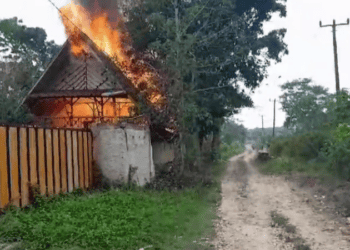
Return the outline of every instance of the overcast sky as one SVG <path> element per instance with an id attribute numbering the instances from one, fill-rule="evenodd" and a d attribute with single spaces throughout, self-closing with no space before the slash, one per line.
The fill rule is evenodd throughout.
<path id="1" fill-rule="evenodd" d="M 334 18 L 337 23 L 346 23 L 347 18 L 350 18 L 350 0 L 287 0 L 287 18 L 281 18 L 276 16 L 268 23 L 264 27 L 267 32 L 273 29 L 286 28 L 287 32 L 285 41 L 288 45 L 289 55 L 283 57 L 282 62 L 276 65 L 272 65 L 268 70 L 269 76 L 252 96 L 256 108 L 242 109 L 241 114 L 234 116 L 247 128 L 261 127 L 261 116 L 264 115 L 264 127 L 273 127 L 273 99 L 278 97 L 281 93 L 279 85 L 299 78 L 312 78 L 315 84 L 327 87 L 331 93 L 335 92 L 335 81 L 333 48 L 332 27 L 319 28 L 319 20 L 324 25 L 331 24 Z M 66 39 L 63 26 L 59 17 L 57 9 L 47 0 L 0 0 L 3 2 L 0 11 L 0 19 L 11 18 L 15 16 L 22 20 L 25 25 L 31 27 L 40 27 L 45 29 L 49 40 L 53 40 L 58 44 L 62 45 Z M 350 26 L 338 26 L 337 31 L 337 36 L 340 84 L 340 88 L 350 88 L 350 66 Z M 280 110 L 281 106 L 277 101 L 276 106 L 276 126 L 282 126 L 286 115 Z M 59 7 L 65 6 L 70 0 L 51 0 Z"/>

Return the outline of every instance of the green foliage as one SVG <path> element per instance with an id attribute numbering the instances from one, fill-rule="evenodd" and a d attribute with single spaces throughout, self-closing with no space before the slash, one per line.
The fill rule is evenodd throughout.
<path id="1" fill-rule="evenodd" d="M 20 107 L 21 102 L 43 71 L 46 66 L 58 52 L 60 48 L 52 41 L 46 41 L 46 32 L 40 28 L 32 28 L 22 25 L 20 20 L 16 18 L 0 20 L 0 50 L 3 54 L 0 64 L 0 122 L 9 123 L 24 123 L 31 120 L 31 115 L 26 111 L 24 107 Z"/>
<path id="2" fill-rule="evenodd" d="M 305 133 L 301 135 L 285 138 L 277 138 L 271 141 L 270 148 L 270 154 L 275 157 L 285 156 L 288 157 L 292 157 L 298 159 L 306 160 L 306 161 L 314 159 L 320 156 L 321 149 L 326 146 L 324 145 L 330 138 L 329 134 L 321 132 L 308 132 L 310 133 Z"/>
<path id="3" fill-rule="evenodd" d="M 47 35 L 44 29 L 36 27 L 37 28 L 27 27 L 21 23 L 23 22 L 16 17 L 13 18 L 0 20 L 0 34 L 3 36 L 0 36 L 0 48 L 2 52 L 5 52 L 9 54 L 4 58 L 12 59 L 16 60 L 20 58 L 24 59 L 26 58 L 30 58 L 33 64 L 37 64 L 43 69 L 53 58 L 60 50 L 60 46 L 56 45 L 53 41 L 46 41 Z"/>
<path id="4" fill-rule="evenodd" d="M 327 89 L 320 86 L 310 86 L 311 79 L 303 79 L 303 82 L 295 81 L 286 83 L 281 87 L 285 92 L 282 98 L 282 102 L 283 110 L 287 112 L 287 118 L 285 122 L 285 126 L 293 127 L 294 131 L 293 135 L 286 138 L 278 138 L 271 143 L 270 152 L 274 157 L 288 157 L 300 161 L 312 161 L 316 164 L 320 164 L 326 169 L 322 169 L 339 178 L 350 179 L 350 129 L 349 125 L 350 120 L 350 116 L 348 111 L 350 107 L 350 97 L 348 93 L 344 91 L 334 94 L 328 94 Z M 284 164 L 278 163 L 282 169 Z M 308 131 L 314 131 L 312 132 L 304 133 Z"/>
<path id="5" fill-rule="evenodd" d="M 345 123 L 340 123 L 334 132 L 334 137 L 338 142 L 342 142 L 350 138 L 350 125 Z"/>
<path id="6" fill-rule="evenodd" d="M 247 129 L 242 125 L 239 125 L 232 121 L 229 120 L 225 122 L 221 129 L 221 141 L 229 145 L 236 141 L 237 141 L 243 144 L 245 142 L 246 138 Z"/>
<path id="7" fill-rule="evenodd" d="M 329 127 L 333 127 L 334 128 L 338 126 L 338 124 L 343 123 L 350 123 L 350 115 L 348 111 L 350 108 L 350 97 L 348 93 L 344 91 L 339 92 L 341 93 L 331 95 L 329 96 L 327 104 L 327 114 L 329 117 Z"/>
<path id="8" fill-rule="evenodd" d="M 252 143 L 255 143 L 257 147 L 269 147 L 273 138 L 273 128 L 271 127 L 267 127 L 269 128 L 264 128 L 264 132 L 263 133 L 261 128 L 249 129 L 247 131 L 246 140 Z M 292 133 L 290 130 L 284 127 L 275 127 L 275 138 L 282 138 L 290 136 Z"/>
<path id="9" fill-rule="evenodd" d="M 330 134 L 334 135 L 325 143 L 325 147 L 321 151 L 321 153 L 324 157 L 329 163 L 329 169 L 335 173 L 340 177 L 344 179 L 349 179 L 350 177 L 350 137 L 348 124 L 341 123 L 343 124 L 339 124 L 337 128 L 333 130 L 334 131 Z"/>
<path id="10" fill-rule="evenodd" d="M 311 161 L 306 162 L 297 158 L 289 157 L 282 156 L 268 161 L 268 162 L 261 164 L 261 162 L 259 167 L 262 173 L 269 174 L 277 174 L 275 175 L 288 174 L 294 172 L 298 172 L 307 174 L 309 176 L 324 178 L 323 177 L 335 176 L 333 172 L 327 167 L 327 163 L 323 162 Z"/>
<path id="11" fill-rule="evenodd" d="M 286 112 L 287 116 L 283 126 L 293 128 L 298 133 L 313 131 L 320 128 L 329 120 L 325 110 L 327 106 L 327 102 L 329 97 L 328 89 L 318 85 L 311 85 L 311 79 L 300 79 L 285 83 L 281 87 L 284 93 L 281 97 L 282 110 Z"/>
<path id="12" fill-rule="evenodd" d="M 55 198 L 38 198 L 39 205 L 35 208 L 7 210 L 5 215 L 0 216 L 0 237 L 3 242 L 24 241 L 27 249 L 70 249 L 74 247 L 86 249 L 138 249 L 152 244 L 153 249 L 188 249 L 190 243 L 213 233 L 212 221 L 215 217 L 215 207 L 220 197 L 220 186 L 215 185 L 205 187 L 195 188 L 175 192 L 144 190 L 130 191 L 113 190 L 88 194 L 77 191 L 72 194 L 61 195 Z M 197 245 L 189 249 L 205 249 L 205 246 Z"/>
<path id="13" fill-rule="evenodd" d="M 178 115 L 179 126 L 186 127 L 182 130 L 198 135 L 202 139 L 210 135 L 219 133 L 224 117 L 228 117 L 238 112 L 239 108 L 252 106 L 252 101 L 246 93 L 238 87 L 237 80 L 244 82 L 245 86 L 251 89 L 257 88 L 266 75 L 266 69 L 272 60 L 279 62 L 282 56 L 288 52 L 283 41 L 286 30 L 284 29 L 273 31 L 264 37 L 261 23 L 270 20 L 272 12 L 279 12 L 281 17 L 286 16 L 285 5 L 275 0 L 268 0 L 264 6 L 255 1 L 245 1 L 244 5 L 232 0 L 184 1 L 178 1 L 178 5 L 174 6 L 173 2 L 166 0 L 145 0 L 138 6 L 129 10 L 129 20 L 127 24 L 132 36 L 136 49 L 142 52 L 151 54 L 155 59 L 155 65 L 167 72 L 171 83 L 168 90 L 170 102 L 174 102 L 172 106 Z M 187 115 L 186 111 L 198 110 L 192 115 Z M 262 52 L 265 47 L 269 53 Z M 264 59 L 256 59 L 260 55 Z M 201 108 L 193 109 L 193 105 Z M 185 120 L 185 124 L 181 123 Z"/>
<path id="14" fill-rule="evenodd" d="M 227 161 L 232 157 L 239 154 L 243 153 L 245 149 L 244 148 L 243 144 L 240 144 L 242 143 L 236 141 L 229 145 L 230 144 L 223 144 L 220 146 L 219 153 L 219 161 Z"/>
<path id="15" fill-rule="evenodd" d="M 33 68 L 25 61 L 18 63 L 8 63 L 6 66 L 9 72 L 7 73 L 3 71 L 0 71 L 0 101 L 1 105 L 0 112 L 0 122 L 6 123 L 7 122 L 20 123 L 24 123 L 31 120 L 31 115 L 26 111 L 24 107 L 20 107 L 21 102 L 23 98 L 29 90 L 30 86 L 33 84 L 32 80 Z"/>

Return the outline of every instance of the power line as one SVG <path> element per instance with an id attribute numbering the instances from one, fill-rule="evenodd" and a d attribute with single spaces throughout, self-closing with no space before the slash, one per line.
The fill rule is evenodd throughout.
<path id="1" fill-rule="evenodd" d="M 274 111 L 273 126 L 273 138 L 275 135 L 275 114 L 276 112 L 275 111 L 276 99 L 274 99 Z"/>
<path id="2" fill-rule="evenodd" d="M 199 90 L 192 91 L 193 93 L 203 91 L 214 89 L 217 89 L 227 87 L 233 87 L 230 85 L 225 85 L 227 86 L 213 87 L 203 89 L 199 89 Z"/>
<path id="3" fill-rule="evenodd" d="M 87 36 L 87 34 L 86 34 L 81 30 L 83 29 L 81 29 L 72 21 L 64 14 L 63 13 L 51 0 L 47 0 L 60 12 L 61 16 L 65 17 L 68 21 L 72 23 L 75 27 Z"/>

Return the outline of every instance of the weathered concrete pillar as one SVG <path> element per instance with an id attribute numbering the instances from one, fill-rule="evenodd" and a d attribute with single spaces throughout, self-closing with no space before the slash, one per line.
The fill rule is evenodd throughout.
<path id="1" fill-rule="evenodd" d="M 127 183 L 134 180 L 138 185 L 142 186 L 149 182 L 154 175 L 155 171 L 152 156 L 152 149 L 150 135 L 150 131 L 148 127 L 131 124 L 126 124 L 119 126 L 108 124 L 99 124 L 91 128 L 93 133 L 94 141 L 94 159 L 104 179 L 111 185 Z"/>

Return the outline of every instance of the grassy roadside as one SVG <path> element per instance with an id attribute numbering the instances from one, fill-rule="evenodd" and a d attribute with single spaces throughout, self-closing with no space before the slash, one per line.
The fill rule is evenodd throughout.
<path id="1" fill-rule="evenodd" d="M 309 191 L 313 197 L 323 197 L 322 201 L 318 198 L 314 198 L 323 206 L 326 202 L 326 206 L 322 209 L 327 210 L 340 218 L 345 218 L 350 217 L 350 183 L 345 180 L 340 178 L 336 171 L 329 168 L 328 164 L 320 162 L 304 161 L 299 159 L 282 156 L 281 157 L 275 158 L 265 162 L 256 161 L 256 165 L 261 173 L 271 175 L 281 175 L 297 184 L 299 187 Z"/>
<path id="2" fill-rule="evenodd" d="M 211 222 L 214 217 L 215 213 L 213 208 L 219 197 L 219 192 L 213 187 L 203 187 L 176 192 L 132 190 L 128 191 L 115 190 L 87 195 L 69 195 L 56 201 L 48 202 L 35 209 L 33 208 L 26 211 L 16 210 L 8 211 L 0 220 L 0 235 L 3 240 L 15 241 L 19 240 L 26 242 L 21 249 L 70 249 L 75 246 L 84 249 L 139 249 L 150 245 L 149 249 L 206 249 L 197 244 L 193 244 L 188 248 L 190 243 L 201 239 L 203 234 L 210 234 Z"/>
<path id="3" fill-rule="evenodd" d="M 53 250 L 66 249 L 143 249 L 167 249 L 171 250 L 180 249 L 214 249 L 208 243 L 215 235 L 213 221 L 216 217 L 216 210 L 221 198 L 221 179 L 225 169 L 226 161 L 222 160 L 216 163 L 212 163 L 212 173 L 213 179 L 212 184 L 204 186 L 200 184 L 195 187 L 176 191 L 160 191 L 135 188 L 130 190 L 124 189 L 115 189 L 107 191 L 90 193 L 84 193 L 78 190 L 74 193 L 61 195 L 52 199 L 44 198 L 38 199 L 37 208 L 32 206 L 26 209 L 9 208 L 0 218 L 0 242 L 20 242 L 13 249 L 49 249 Z"/>
<path id="4" fill-rule="evenodd" d="M 259 163 L 259 167 L 262 173 L 267 174 L 288 174 L 294 172 L 304 173 L 313 177 L 317 177 L 321 178 L 327 176 L 335 178 L 333 174 L 326 166 L 326 165 L 319 162 L 307 162 L 299 160 L 294 158 L 286 157 L 278 157 L 262 163 L 262 162 Z"/>
<path id="5" fill-rule="evenodd" d="M 337 176 L 335 172 L 330 169 L 326 163 L 309 161 L 309 162 L 294 158 L 283 156 L 282 157 L 274 158 L 268 161 L 264 162 L 257 162 L 257 164 L 261 173 L 266 174 L 285 175 L 289 175 L 295 173 L 301 173 L 309 177 L 316 178 L 323 182 L 330 182 L 337 183 L 341 181 Z"/>

